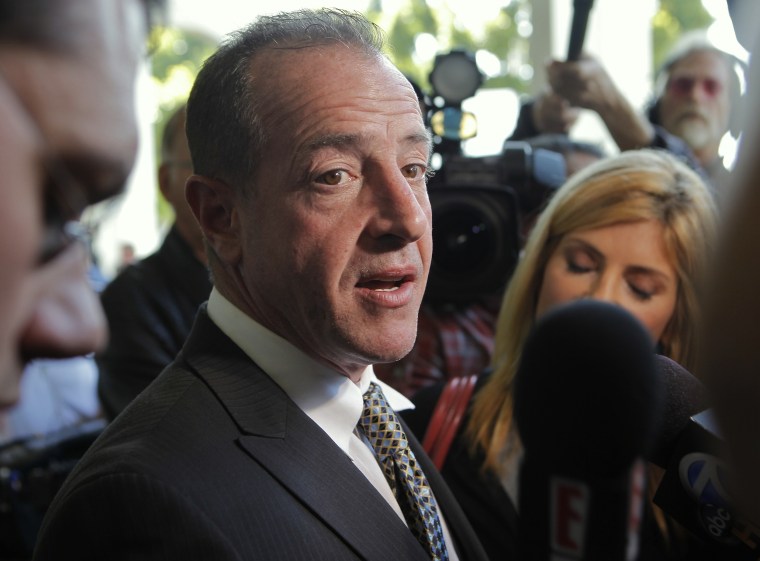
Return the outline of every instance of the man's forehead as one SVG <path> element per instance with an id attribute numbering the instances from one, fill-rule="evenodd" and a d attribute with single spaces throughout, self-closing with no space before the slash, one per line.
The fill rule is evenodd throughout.
<path id="1" fill-rule="evenodd" d="M 262 115 L 273 114 L 280 118 L 282 107 L 300 110 L 310 100 L 332 90 L 341 97 L 353 95 L 363 97 L 363 88 L 380 95 L 384 91 L 391 92 L 392 88 L 401 86 L 408 91 L 408 97 L 415 107 L 419 107 L 413 88 L 393 64 L 381 55 L 370 53 L 349 45 L 332 43 L 297 49 L 266 49 L 250 61 L 252 78 L 251 87 Z M 319 90 L 312 90 L 313 86 L 318 86 Z M 361 84 L 361 90 L 355 89 Z M 279 71 L 273 72 L 273 67 Z"/>
<path id="2" fill-rule="evenodd" d="M 690 53 L 672 65 L 669 75 L 675 75 L 685 73 L 699 73 L 712 74 L 721 73 L 727 76 L 731 71 L 730 64 L 726 57 L 715 51 L 703 50 Z"/>

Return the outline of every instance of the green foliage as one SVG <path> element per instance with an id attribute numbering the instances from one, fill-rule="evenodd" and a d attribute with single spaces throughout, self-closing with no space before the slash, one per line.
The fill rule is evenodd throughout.
<path id="1" fill-rule="evenodd" d="M 500 9 L 498 18 L 485 24 L 485 32 L 482 47 L 495 55 L 502 61 L 506 71 L 495 77 L 490 78 L 485 82 L 484 87 L 489 88 L 512 88 L 519 94 L 528 92 L 529 80 L 520 78 L 515 68 L 511 68 L 507 61 L 514 60 L 527 64 L 529 52 L 529 40 L 525 37 L 521 36 L 518 30 L 518 20 L 523 16 L 527 3 L 514 1 Z"/>
<path id="2" fill-rule="evenodd" d="M 511 87 L 522 93 L 527 91 L 528 84 L 509 68 L 508 58 L 513 62 L 517 60 L 527 63 L 528 51 L 528 39 L 519 34 L 517 22 L 529 7 L 529 0 L 502 0 L 504 5 L 499 11 L 496 20 L 485 23 L 482 29 L 466 28 L 458 17 L 444 4 L 433 11 L 425 0 L 409 0 L 389 22 L 382 23 L 380 0 L 371 0 L 367 13 L 368 17 L 385 28 L 394 63 L 407 75 L 414 79 L 426 91 L 430 90 L 428 75 L 432 69 L 433 59 L 425 60 L 421 53 L 416 52 L 416 40 L 421 33 L 428 33 L 438 41 L 438 54 L 458 49 L 474 53 L 480 50 L 489 51 L 501 61 L 502 71 L 500 75 L 488 78 L 482 87 Z"/>
<path id="3" fill-rule="evenodd" d="M 659 8 L 652 22 L 653 42 L 653 67 L 658 69 L 667 55 L 679 38 L 688 31 L 707 28 L 714 20 L 705 9 L 701 0 L 660 0 Z"/>
<path id="4" fill-rule="evenodd" d="M 386 27 L 388 42 L 391 48 L 390 56 L 399 69 L 422 86 L 426 88 L 429 69 L 421 68 L 416 61 L 416 48 L 415 41 L 420 34 L 427 33 L 433 36 L 438 35 L 439 22 L 425 0 L 410 0 L 408 4 L 398 12 L 389 27 Z"/>
<path id="5" fill-rule="evenodd" d="M 515 22 L 519 8 L 518 3 L 514 2 L 500 9 L 497 19 L 485 23 L 485 35 L 482 44 L 483 48 L 493 53 L 501 59 L 506 60 L 511 53 L 513 45 L 517 42 L 524 41 L 517 33 L 517 26 Z"/>
<path id="6" fill-rule="evenodd" d="M 452 22 L 449 34 L 449 50 L 453 49 L 464 50 L 470 52 L 476 52 L 480 47 L 479 42 L 474 37 L 472 31 L 456 24 L 456 22 Z"/>
<path id="7" fill-rule="evenodd" d="M 166 122 L 175 109 L 186 101 L 195 78 L 204 60 L 214 52 L 218 43 L 214 38 L 201 32 L 172 28 L 165 28 L 155 31 L 154 48 L 151 55 L 151 73 L 158 99 L 158 108 L 154 123 L 154 133 L 156 161 L 160 162 L 160 140 Z M 160 194 L 157 198 L 159 222 L 162 226 L 168 224 L 173 218 L 173 211 Z"/>

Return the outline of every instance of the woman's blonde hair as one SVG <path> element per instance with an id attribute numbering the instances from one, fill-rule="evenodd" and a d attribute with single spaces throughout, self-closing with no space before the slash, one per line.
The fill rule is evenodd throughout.
<path id="1" fill-rule="evenodd" d="M 664 226 L 665 246 L 676 272 L 678 284 L 675 310 L 659 342 L 660 352 L 690 369 L 694 366 L 695 342 L 698 313 L 697 298 L 698 286 L 715 236 L 716 212 L 713 197 L 701 177 L 670 153 L 657 150 L 643 149 L 625 152 L 592 164 L 576 174 L 556 192 L 539 218 L 527 241 L 523 254 L 506 291 L 497 323 L 491 377 L 475 398 L 467 434 L 474 448 L 481 448 L 485 453 L 485 467 L 497 471 L 500 455 L 511 432 L 513 383 L 523 343 L 534 322 L 538 296 L 547 262 L 562 238 L 569 233 L 623 223 L 654 219 Z"/>

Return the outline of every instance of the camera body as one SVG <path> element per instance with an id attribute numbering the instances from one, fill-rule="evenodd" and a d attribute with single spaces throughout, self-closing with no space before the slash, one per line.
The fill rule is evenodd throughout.
<path id="1" fill-rule="evenodd" d="M 443 154 L 443 164 L 430 181 L 428 187 L 433 219 L 433 257 L 425 297 L 427 301 L 450 303 L 466 303 L 503 291 L 517 263 L 522 244 L 521 231 L 523 219 L 538 210 L 565 178 L 565 161 L 561 154 L 545 149 L 534 149 L 529 143 L 506 141 L 500 154 L 481 157 L 469 157 L 459 154 Z"/>
<path id="2" fill-rule="evenodd" d="M 542 148 L 535 148 L 528 142 L 505 141 L 499 154 L 481 157 L 469 157 L 462 154 L 462 142 L 477 135 L 477 119 L 473 114 L 462 110 L 462 101 L 473 96 L 484 82 L 485 77 L 477 65 L 474 54 L 457 49 L 437 55 L 429 79 L 433 91 L 430 97 L 418 94 L 419 101 L 427 106 L 426 121 L 434 135 L 435 150 L 442 163 L 427 185 L 432 209 L 433 233 L 433 256 L 425 297 L 426 301 L 447 304 L 467 304 L 488 296 L 501 295 L 517 262 L 522 244 L 523 219 L 537 211 L 555 189 L 563 183 L 566 177 L 565 160 L 560 153 Z"/>
<path id="3" fill-rule="evenodd" d="M 30 559 L 44 515 L 64 481 L 79 460 L 106 426 L 105 419 L 94 419 L 75 426 L 65 428 L 53 433 L 38 435 L 10 442 L 0 446 L 0 560 Z"/>

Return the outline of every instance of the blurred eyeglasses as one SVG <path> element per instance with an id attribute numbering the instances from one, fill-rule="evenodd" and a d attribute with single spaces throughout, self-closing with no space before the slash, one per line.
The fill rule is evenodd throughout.
<path id="1" fill-rule="evenodd" d="M 60 160 L 53 156 L 44 160 L 45 181 L 44 190 L 44 224 L 45 230 L 39 256 L 39 265 L 50 261 L 67 249 L 72 244 L 81 243 L 89 250 L 91 242 L 90 229 L 80 221 L 81 213 L 88 205 L 87 189 L 77 180 L 73 177 Z"/>
<path id="2" fill-rule="evenodd" d="M 700 79 L 691 77 L 682 76 L 673 78 L 668 82 L 667 88 L 670 93 L 679 97 L 685 97 L 691 94 L 695 87 L 699 86 L 707 97 L 713 98 L 720 94 L 723 88 L 723 84 L 715 79 L 709 78 Z"/>

